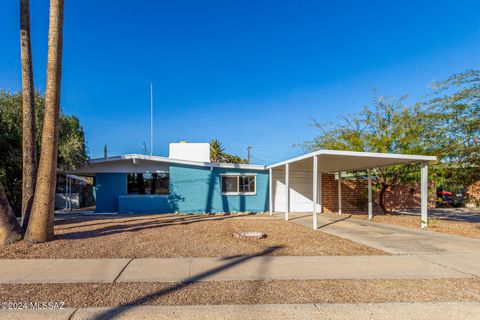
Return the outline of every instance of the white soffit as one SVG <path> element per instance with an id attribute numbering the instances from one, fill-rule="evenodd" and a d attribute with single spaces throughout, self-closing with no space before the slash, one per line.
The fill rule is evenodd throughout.
<path id="1" fill-rule="evenodd" d="M 429 161 L 435 161 L 437 158 L 433 156 L 413 155 L 385 153 L 355 152 L 351 151 L 323 150 L 313 152 L 294 158 L 268 166 L 268 168 L 275 168 L 290 163 L 293 170 L 313 170 L 312 157 L 318 156 L 318 171 L 326 173 L 331 172 L 359 170 L 363 169 L 388 166 L 400 164 Z"/>
<path id="2" fill-rule="evenodd" d="M 144 155 L 140 154 L 128 154 L 126 155 L 110 157 L 106 159 L 102 158 L 92 159 L 86 164 L 76 170 L 70 171 L 73 173 L 84 174 L 88 173 L 93 174 L 97 172 L 138 172 L 146 170 L 154 172 L 158 169 L 164 171 L 168 170 L 168 164 L 175 164 L 202 167 L 211 168 L 239 169 L 252 170 L 264 170 L 267 168 L 263 165 L 242 164 L 226 163 L 216 163 L 192 161 L 186 160 L 174 159 L 165 157 Z"/>

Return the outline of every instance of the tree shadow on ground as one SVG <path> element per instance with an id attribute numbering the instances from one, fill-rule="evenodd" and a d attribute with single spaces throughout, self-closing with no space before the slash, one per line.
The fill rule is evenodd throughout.
<path id="1" fill-rule="evenodd" d="M 267 256 L 283 247 L 284 246 L 271 246 L 262 251 L 255 254 L 225 259 L 228 262 L 223 265 L 192 276 L 179 282 L 153 293 L 136 299 L 129 302 L 105 311 L 97 315 L 92 319 L 97 320 L 104 320 L 117 318 L 135 306 L 146 304 L 155 299 L 173 292 L 181 290 L 199 281 L 205 280 L 209 277 L 215 274 L 243 263 L 253 258 L 263 256 Z M 266 270 L 262 271 L 266 273 Z"/>
<path id="2" fill-rule="evenodd" d="M 74 231 L 67 233 L 56 235 L 56 239 L 63 240 L 69 240 L 95 238 L 128 232 L 136 232 L 149 229 L 154 229 L 179 225 L 187 225 L 199 222 L 214 221 L 218 221 L 252 215 L 256 213 L 247 213 L 240 215 L 224 215 L 220 216 L 208 215 L 197 215 L 171 216 L 168 218 L 157 217 L 153 218 L 136 219 L 121 221 L 117 224 L 111 225 L 113 222 L 107 222 L 95 224 L 78 225 L 74 227 L 60 228 L 57 230 L 64 230 L 70 228 L 88 228 L 106 224 L 110 224 L 108 226 L 81 231 Z M 133 221 L 137 223 L 129 223 Z"/>

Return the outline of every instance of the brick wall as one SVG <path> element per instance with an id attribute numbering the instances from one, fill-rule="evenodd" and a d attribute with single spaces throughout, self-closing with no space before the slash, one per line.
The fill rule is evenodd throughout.
<path id="1" fill-rule="evenodd" d="M 344 179 L 341 184 L 342 196 L 342 211 L 345 213 L 356 213 L 361 212 L 365 213 L 367 210 L 367 197 L 368 181 L 359 179 L 349 180 Z M 420 208 L 421 195 L 420 194 L 420 188 L 418 184 L 410 185 L 398 185 L 387 189 L 385 197 L 385 203 L 388 210 L 395 211 L 407 209 L 416 209 Z M 325 212 L 338 212 L 338 182 L 333 174 L 322 174 L 322 198 Z M 382 211 L 378 204 L 379 202 L 379 190 L 373 190 L 374 213 L 381 213 Z M 434 207 L 434 200 L 429 199 L 429 206 Z M 432 184 L 430 191 L 435 188 Z"/>

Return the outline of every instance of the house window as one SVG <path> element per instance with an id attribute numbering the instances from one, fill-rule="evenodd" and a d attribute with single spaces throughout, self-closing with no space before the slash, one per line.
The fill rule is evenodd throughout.
<path id="1" fill-rule="evenodd" d="M 164 172 L 165 173 L 131 173 L 127 174 L 127 195 L 164 195 L 169 194 L 169 174 Z"/>
<path id="2" fill-rule="evenodd" d="M 255 194 L 256 190 L 256 179 L 255 175 L 222 175 L 221 178 L 222 194 Z"/>

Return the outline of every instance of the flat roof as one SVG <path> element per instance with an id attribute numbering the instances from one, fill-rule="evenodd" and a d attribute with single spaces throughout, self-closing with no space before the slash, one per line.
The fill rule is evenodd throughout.
<path id="1" fill-rule="evenodd" d="M 312 170 L 313 164 L 310 158 L 317 157 L 318 161 L 318 171 L 326 173 L 344 171 L 352 171 L 401 164 L 432 161 L 438 160 L 435 156 L 400 154 L 347 151 L 332 150 L 320 150 L 309 153 L 267 166 L 263 165 L 227 163 L 219 163 L 203 162 L 175 159 L 167 157 L 146 155 L 142 154 L 129 154 L 104 158 L 91 159 L 86 165 L 75 170 L 69 171 L 72 173 L 94 173 L 97 165 L 103 166 L 116 163 L 127 160 L 143 160 L 153 164 L 157 163 L 174 164 L 213 168 L 221 168 L 259 170 L 274 169 L 289 164 L 298 169 Z"/>
<path id="2" fill-rule="evenodd" d="M 272 169 L 289 164 L 297 164 L 300 166 L 308 167 L 312 162 L 307 160 L 317 156 L 319 166 L 318 169 L 321 172 L 351 171 L 402 164 L 420 162 L 437 161 L 437 157 L 433 156 L 402 154 L 363 152 L 331 150 L 320 150 L 267 166 L 268 169 Z"/>
<path id="3" fill-rule="evenodd" d="M 102 165 L 100 164 L 108 165 L 109 163 L 113 163 L 121 161 L 130 160 L 134 161 L 137 160 L 142 160 L 157 163 L 177 164 L 213 168 L 247 169 L 254 170 L 266 170 L 266 166 L 264 165 L 243 164 L 227 163 L 221 163 L 201 162 L 185 160 L 175 159 L 167 157 L 146 155 L 142 154 L 128 154 L 124 155 L 116 156 L 104 158 L 90 159 L 86 165 L 76 170 L 70 172 L 82 172 L 89 171 L 93 173 L 96 165 Z"/>

